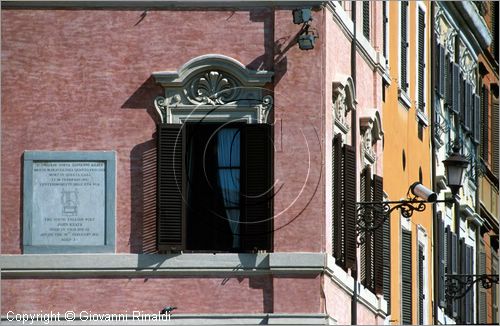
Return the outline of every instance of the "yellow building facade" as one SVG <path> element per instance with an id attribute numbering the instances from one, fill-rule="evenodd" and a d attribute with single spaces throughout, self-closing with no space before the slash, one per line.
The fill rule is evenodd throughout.
<path id="1" fill-rule="evenodd" d="M 384 12 L 385 18 L 384 43 L 389 75 L 383 90 L 383 108 L 385 139 L 384 148 L 384 189 L 388 201 L 397 201 L 406 198 L 409 187 L 415 182 L 419 182 L 432 190 L 431 169 L 431 135 L 430 131 L 431 111 L 430 102 L 431 68 L 430 46 L 431 6 L 430 1 L 388 1 L 385 5 Z M 428 205 L 425 211 L 416 213 L 409 219 L 403 218 L 397 209 L 390 216 L 391 243 L 391 279 L 389 310 L 391 324 L 432 324 L 432 318 L 432 231 L 432 207 Z"/>

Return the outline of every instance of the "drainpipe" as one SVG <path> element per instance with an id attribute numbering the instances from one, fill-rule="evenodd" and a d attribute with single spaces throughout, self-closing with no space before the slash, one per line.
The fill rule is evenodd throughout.
<path id="1" fill-rule="evenodd" d="M 431 172 L 432 174 L 433 190 L 437 192 L 437 187 L 435 183 L 436 177 L 436 165 L 437 161 L 436 154 L 436 147 L 434 133 L 435 135 L 435 96 L 434 89 L 435 85 L 436 71 L 434 68 L 436 66 L 435 57 L 436 55 L 434 46 L 436 39 L 433 26 L 434 27 L 435 22 L 434 17 L 434 3 L 431 2 L 431 11 L 430 15 L 431 19 L 431 44 L 430 48 L 431 58 L 431 89 L 430 96 L 431 118 L 431 123 L 430 127 L 431 137 L 432 163 L 432 168 Z M 438 322 L 439 296 L 439 288 L 438 284 L 440 283 L 439 276 L 439 243 L 438 245 L 439 237 L 437 233 L 438 227 L 436 203 L 432 205 L 433 210 L 432 214 L 433 220 L 432 226 L 433 230 L 433 273 L 434 277 L 433 279 L 434 283 L 433 288 L 434 292 L 433 309 L 433 324 L 437 326 Z"/>
<path id="2" fill-rule="evenodd" d="M 356 1 L 352 1 L 351 14 L 351 18 L 353 22 L 353 38 L 351 44 L 351 75 L 354 85 L 354 89 L 356 89 L 356 52 L 357 44 L 356 11 Z M 351 272 L 353 279 L 354 286 L 351 304 L 351 325 L 357 325 L 357 307 L 358 295 L 357 272 L 357 253 L 356 256 L 356 262 L 354 268 Z M 356 124 L 357 115 L 354 109 L 351 114 L 351 137 L 352 145 L 357 150 L 357 129 L 356 131 L 357 122 Z"/>

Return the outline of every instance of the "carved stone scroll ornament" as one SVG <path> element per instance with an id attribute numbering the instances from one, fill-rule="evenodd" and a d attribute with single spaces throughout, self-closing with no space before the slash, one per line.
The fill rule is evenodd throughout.
<path id="1" fill-rule="evenodd" d="M 374 146 L 373 140 L 372 129 L 373 128 L 369 127 L 365 129 L 365 130 L 362 137 L 362 151 L 364 155 L 364 156 L 370 163 L 374 163 L 376 158 L 375 153 L 373 146 Z"/>
<path id="2" fill-rule="evenodd" d="M 345 89 L 339 87 L 333 94 L 333 111 L 335 120 L 335 124 L 344 132 L 346 132 L 350 129 L 347 123 L 346 118 L 349 108 L 347 104 L 346 99 Z"/>
<path id="3" fill-rule="evenodd" d="M 185 89 L 187 99 L 193 104 L 203 104 L 222 105 L 234 101 L 239 97 L 241 86 L 236 80 L 220 71 L 208 71 L 193 77 L 188 83 L 188 85 Z"/>

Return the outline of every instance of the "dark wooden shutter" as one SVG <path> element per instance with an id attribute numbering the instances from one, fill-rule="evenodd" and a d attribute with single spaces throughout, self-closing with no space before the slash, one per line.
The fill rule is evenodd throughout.
<path id="1" fill-rule="evenodd" d="M 373 238 L 373 232 L 364 232 L 365 242 L 360 247 L 360 272 L 361 282 L 367 289 L 373 290 L 372 279 Z M 361 173 L 360 178 L 360 197 L 362 202 L 373 202 L 371 174 L 371 166 L 366 166 Z M 363 212 L 367 219 L 371 220 L 373 217 L 373 210 L 367 210 Z M 372 227 L 372 223 L 368 223 L 365 227 Z"/>
<path id="2" fill-rule="evenodd" d="M 467 81 L 465 81 L 464 87 L 463 102 L 463 106 L 462 104 L 463 109 L 464 129 L 468 132 L 472 131 L 472 109 L 471 105 L 472 95 L 472 88 L 471 84 Z"/>
<path id="3" fill-rule="evenodd" d="M 463 78 L 463 73 L 459 71 L 458 86 L 459 84 L 457 95 L 457 103 L 460 120 L 462 127 L 465 123 L 465 105 L 464 107 L 465 82 Z"/>
<path id="4" fill-rule="evenodd" d="M 407 92 L 408 88 L 407 69 L 408 44 L 407 35 L 407 29 L 408 19 L 407 15 L 408 1 L 402 1 L 401 4 L 401 46 L 400 44 L 401 59 L 400 57 L 401 62 L 400 66 L 401 70 L 400 74 L 401 76 L 401 89 Z"/>
<path id="5" fill-rule="evenodd" d="M 481 119 L 482 132 L 481 143 L 481 156 L 485 162 L 489 162 L 489 148 L 488 150 L 489 142 L 489 91 L 484 85 L 482 89 L 481 104 L 482 110 Z"/>
<path id="6" fill-rule="evenodd" d="M 347 145 L 344 145 L 344 195 L 344 204 L 345 232 L 345 260 L 347 268 L 354 268 L 356 263 L 356 218 L 356 154 L 355 147 Z"/>
<path id="7" fill-rule="evenodd" d="M 419 7 L 418 14 L 418 108 L 421 112 L 425 112 L 425 42 L 426 38 L 425 31 L 425 12 Z"/>
<path id="8" fill-rule="evenodd" d="M 494 102 L 492 99 L 491 112 L 491 116 L 492 124 L 491 122 L 492 135 L 491 139 L 492 139 L 491 143 L 492 147 L 492 171 L 495 176 L 499 177 L 500 161 L 500 130 L 499 124 L 500 122 L 498 97 Z"/>
<path id="9" fill-rule="evenodd" d="M 460 92 L 462 87 L 461 82 L 460 69 L 457 63 L 452 63 L 452 83 L 451 88 L 452 86 L 451 93 L 451 110 L 456 114 L 460 114 L 460 103 L 461 105 L 460 96 Z"/>
<path id="10" fill-rule="evenodd" d="M 382 227 L 383 229 L 383 288 L 383 292 L 384 298 L 387 302 L 387 307 L 388 315 L 391 315 L 391 235 L 390 237 L 391 231 L 391 221 L 389 217 Z"/>
<path id="11" fill-rule="evenodd" d="M 438 236 L 438 260 L 439 264 L 438 269 L 438 303 L 441 308 L 446 308 L 445 285 L 445 269 L 446 265 L 445 244 L 446 233 L 445 232 L 445 226 L 444 221 L 442 217 L 442 212 L 437 212 L 438 224 L 438 230 L 437 228 Z"/>
<path id="12" fill-rule="evenodd" d="M 465 238 L 460 238 L 459 241 L 459 273 L 462 274 L 467 274 L 467 256 L 466 245 L 464 239 Z M 459 319 L 460 323 L 466 323 L 466 315 L 467 311 L 466 300 L 466 296 L 465 296 L 456 301 L 459 301 Z"/>
<path id="13" fill-rule="evenodd" d="M 445 274 L 447 275 L 451 275 L 452 273 L 452 258 L 451 258 L 453 254 L 453 238 L 450 226 L 445 227 L 446 241 L 446 262 L 447 260 Z M 446 313 L 450 316 L 452 316 L 453 312 L 453 300 L 447 298 L 446 305 Z M 448 278 L 445 277 L 445 284 L 448 282 Z"/>
<path id="14" fill-rule="evenodd" d="M 419 320 L 419 324 L 423 325 L 424 315 L 424 301 L 425 297 L 424 290 L 424 260 L 425 258 L 424 253 L 423 246 L 419 244 L 418 247 L 418 282 L 419 296 L 418 300 Z"/>
<path id="15" fill-rule="evenodd" d="M 338 134 L 334 136 L 332 154 L 333 163 L 332 176 L 333 187 L 332 191 L 333 203 L 332 229 L 333 247 L 333 255 L 336 259 L 336 263 L 340 266 L 344 267 L 344 235 L 345 227 L 343 215 L 343 187 L 344 189 L 343 166 L 342 135 Z"/>
<path id="16" fill-rule="evenodd" d="M 488 291 L 478 284 L 478 314 L 478 323 L 483 324 L 487 323 L 487 295 Z M 486 274 L 486 254 L 484 241 L 481 238 L 478 244 L 478 274 L 481 275 Z"/>
<path id="17" fill-rule="evenodd" d="M 406 230 L 402 229 L 402 255 L 401 253 L 402 260 L 402 272 L 401 270 L 402 278 L 402 324 L 413 324 L 412 319 L 412 296 L 413 298 L 412 283 L 412 238 L 411 231 Z"/>
<path id="18" fill-rule="evenodd" d="M 450 54 L 446 55 L 446 60 L 444 68 L 445 78 L 445 83 L 444 87 L 445 93 L 445 102 L 449 110 L 452 110 L 453 104 L 452 88 L 453 80 L 453 64 L 450 59 Z"/>
<path id="19" fill-rule="evenodd" d="M 363 19 L 363 33 L 364 37 L 368 40 L 370 40 L 370 1 L 363 1 L 362 13 Z"/>
<path id="20" fill-rule="evenodd" d="M 158 145 L 157 160 L 158 163 L 157 182 L 157 242 L 159 251 L 181 250 L 185 249 L 185 221 L 182 213 L 183 165 L 182 161 L 183 157 L 183 138 L 180 124 L 162 124 L 157 126 Z"/>
<path id="21" fill-rule="evenodd" d="M 442 97 L 444 97 L 445 93 L 446 80 L 446 72 L 447 68 L 446 64 L 445 48 L 440 44 L 438 44 L 437 50 L 438 60 L 437 58 L 438 63 L 437 78 L 437 88 L 438 94 Z"/>
<path id="22" fill-rule="evenodd" d="M 473 109 L 474 115 L 473 128 L 474 129 L 473 136 L 473 141 L 477 144 L 479 144 L 481 139 L 481 115 L 480 98 L 481 97 L 476 94 L 474 94 L 473 99 Z"/>
<path id="23" fill-rule="evenodd" d="M 374 268 L 374 277 L 375 293 L 380 294 L 384 294 L 384 260 L 390 261 L 390 255 L 384 256 L 385 253 L 384 248 L 384 238 L 385 234 L 383 227 L 381 227 L 375 230 L 374 239 L 373 252 L 374 260 L 373 258 Z M 383 178 L 377 175 L 374 175 L 373 180 L 373 201 L 378 202 L 383 202 Z M 380 221 L 382 217 L 382 213 L 378 210 L 374 212 L 376 221 Z M 383 224 L 385 225 L 388 221 Z"/>
<path id="24" fill-rule="evenodd" d="M 466 324 L 472 324 L 473 322 L 473 316 L 472 312 L 473 308 L 473 291 L 471 290 L 466 294 L 465 299 L 465 320 Z M 466 274 L 469 275 L 475 274 L 473 271 L 473 249 L 470 245 L 466 245 L 465 249 L 466 251 Z"/>
<path id="25" fill-rule="evenodd" d="M 243 195 L 245 204 L 244 209 L 246 222 L 243 227 L 244 231 L 242 237 L 242 248 L 248 251 L 265 250 L 272 250 L 272 204 L 273 200 L 272 178 L 273 155 L 272 126 L 267 124 L 247 124 L 245 127 L 245 133 L 246 159 L 244 163 L 245 177 L 244 183 L 245 191 Z"/>
<path id="26" fill-rule="evenodd" d="M 451 274 L 456 275 L 458 272 L 458 254 L 459 256 L 458 247 L 458 239 L 455 233 L 451 233 L 451 245 L 450 258 Z M 458 317 L 459 304 L 459 300 L 452 300 L 452 308 L 451 317 L 456 318 Z"/>

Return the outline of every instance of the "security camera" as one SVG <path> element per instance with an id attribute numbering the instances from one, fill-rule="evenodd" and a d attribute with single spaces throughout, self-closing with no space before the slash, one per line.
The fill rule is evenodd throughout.
<path id="1" fill-rule="evenodd" d="M 416 196 L 423 199 L 424 200 L 430 202 L 435 202 L 437 199 L 437 194 L 423 185 L 419 182 L 414 182 L 410 187 L 411 192 Z"/>

